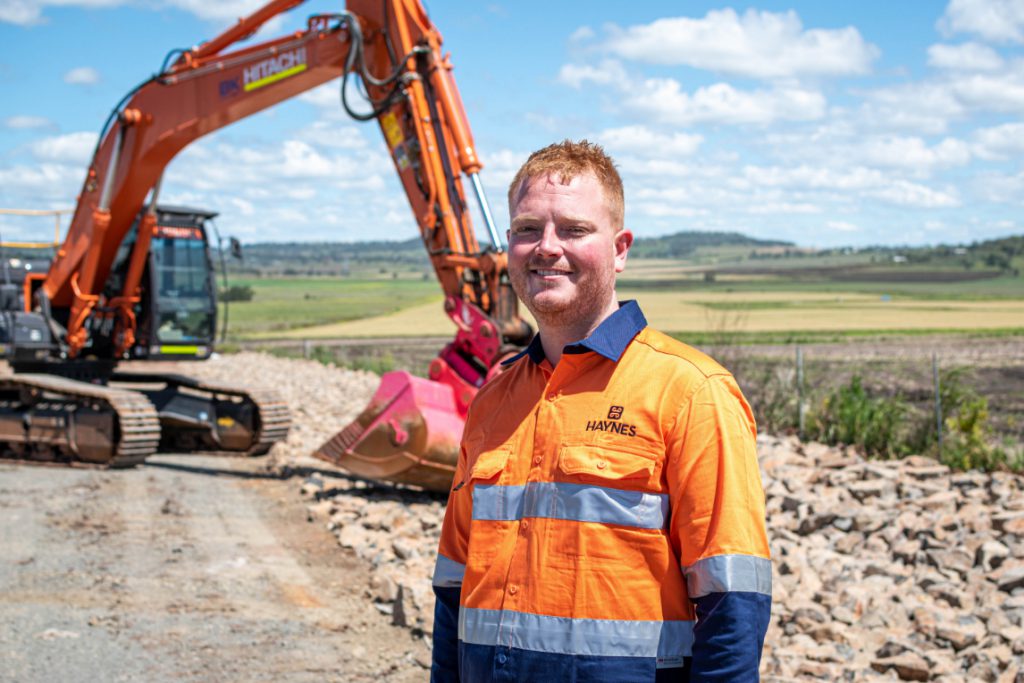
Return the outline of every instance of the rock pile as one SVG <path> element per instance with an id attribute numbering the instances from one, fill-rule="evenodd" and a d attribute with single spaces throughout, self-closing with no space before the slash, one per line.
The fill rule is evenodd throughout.
<path id="1" fill-rule="evenodd" d="M 818 444 L 802 444 L 790 439 L 762 438 L 759 449 L 767 498 L 769 527 L 774 564 L 773 619 L 766 643 L 762 671 L 766 681 L 800 678 L 827 680 L 1003 681 L 1024 682 L 1024 478 L 1004 473 L 956 473 L 928 458 L 913 457 L 898 461 L 870 461 Z"/>
<path id="2" fill-rule="evenodd" d="M 889 680 L 1024 683 L 1024 478 L 1004 473 L 955 472 L 921 456 L 893 462 L 867 461 L 854 454 L 818 444 L 801 444 L 792 438 L 760 437 L 759 443 L 774 569 L 773 617 L 764 651 L 761 676 L 764 681 L 813 680 Z M 301 491 L 310 498 L 309 519 L 329 526 L 342 546 L 366 560 L 375 570 L 365 594 L 393 622 L 430 633 L 433 609 L 430 582 L 443 514 L 443 497 L 353 480 L 307 455 L 359 412 L 375 388 L 376 377 L 323 366 L 310 361 L 288 361 L 252 353 L 220 358 L 205 370 L 226 379 L 238 376 L 238 363 L 253 369 L 287 395 L 296 425 L 287 443 L 275 448 L 276 467 L 307 468 Z"/>

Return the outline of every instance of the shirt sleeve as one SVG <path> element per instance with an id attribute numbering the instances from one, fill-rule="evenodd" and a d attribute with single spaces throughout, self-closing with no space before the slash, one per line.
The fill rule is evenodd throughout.
<path id="1" fill-rule="evenodd" d="M 683 406 L 668 438 L 668 479 L 672 513 L 670 533 L 696 614 L 690 676 L 690 681 L 756 681 L 771 609 L 771 569 L 765 522 L 765 503 L 756 451 L 756 429 L 752 412 L 731 375 L 725 374 L 708 377 Z"/>
<path id="2" fill-rule="evenodd" d="M 472 514 L 472 499 L 466 487 L 462 485 L 466 476 L 466 449 L 462 446 L 452 488 L 446 508 L 433 580 L 435 599 L 431 683 L 454 683 L 459 681 L 458 627 L 460 596 L 465 569 L 470 525 Z"/>

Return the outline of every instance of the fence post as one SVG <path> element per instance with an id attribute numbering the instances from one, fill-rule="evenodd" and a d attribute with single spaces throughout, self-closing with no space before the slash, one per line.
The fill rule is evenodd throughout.
<path id="1" fill-rule="evenodd" d="M 795 348 L 796 358 L 796 379 L 798 398 L 798 435 L 801 440 L 804 438 L 805 430 L 805 426 L 806 406 L 804 398 L 804 369 L 802 348 L 798 343 Z"/>
<path id="2" fill-rule="evenodd" d="M 310 340 L 306 339 L 303 342 L 303 359 L 311 359 L 311 344 Z"/>
<path id="3" fill-rule="evenodd" d="M 943 428 L 940 379 L 937 353 L 933 352 L 932 356 L 933 376 L 935 399 L 935 413 L 937 433 L 937 440 L 938 456 L 941 461 L 943 446 Z"/>

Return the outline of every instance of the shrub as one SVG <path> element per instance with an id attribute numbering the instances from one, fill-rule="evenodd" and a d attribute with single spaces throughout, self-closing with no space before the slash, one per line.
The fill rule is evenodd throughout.
<path id="1" fill-rule="evenodd" d="M 252 301 L 254 297 L 254 291 L 252 287 L 247 285 L 233 285 L 226 289 L 221 289 L 218 295 L 221 302 L 243 302 Z"/>
<path id="2" fill-rule="evenodd" d="M 873 396 L 866 391 L 859 376 L 854 376 L 849 385 L 839 387 L 829 394 L 811 414 L 808 423 L 808 436 L 832 444 L 845 444 L 855 446 L 867 455 L 880 456 L 888 458 L 909 454 L 909 443 L 906 432 L 907 419 L 911 406 L 899 397 L 894 398 Z"/>

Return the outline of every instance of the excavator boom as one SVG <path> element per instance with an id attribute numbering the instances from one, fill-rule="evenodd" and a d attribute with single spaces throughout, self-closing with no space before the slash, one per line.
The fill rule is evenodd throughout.
<path id="1" fill-rule="evenodd" d="M 419 0 L 349 0 L 345 12 L 311 16 L 303 30 L 259 44 L 236 47 L 274 17 L 302 3 L 298 0 L 274 0 L 211 40 L 178 54 L 176 60 L 127 95 L 102 130 L 66 237 L 45 277 L 27 284 L 26 310 L 40 311 L 59 343 L 61 358 L 80 359 L 96 356 L 113 364 L 128 355 L 136 341 L 139 292 L 157 220 L 157 200 L 164 169 L 185 146 L 200 137 L 341 76 L 341 103 L 352 117 L 379 125 L 445 297 L 445 311 L 457 327 L 456 337 L 431 365 L 430 380 L 401 373 L 385 376 L 375 399 L 359 419 L 322 447 L 317 455 L 361 475 L 444 489 L 451 477 L 466 408 L 503 353 L 526 343 L 532 331 L 520 317 L 506 272 L 506 259 L 478 178 L 482 167 L 440 36 Z M 478 200 L 492 244 L 483 250 L 478 244 L 467 199 L 466 184 Z M 126 265 L 119 273 L 116 292 L 110 289 L 112 267 L 124 254 L 125 237 L 134 230 Z M 366 99 L 355 108 L 348 102 L 356 88 L 347 85 L 357 78 Z"/>

